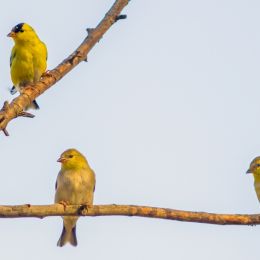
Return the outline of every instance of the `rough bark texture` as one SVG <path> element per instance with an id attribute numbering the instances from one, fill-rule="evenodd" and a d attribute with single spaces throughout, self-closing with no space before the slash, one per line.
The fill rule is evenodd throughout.
<path id="1" fill-rule="evenodd" d="M 0 218 L 9 218 L 34 217 L 43 218 L 49 216 L 133 216 L 163 219 L 202 223 L 221 225 L 255 225 L 260 224 L 260 214 L 254 214 L 250 215 L 244 214 L 220 214 L 200 212 L 185 211 L 163 208 L 129 205 L 96 205 L 91 207 L 79 206 L 75 205 L 71 206 L 64 206 L 60 204 L 32 206 L 28 204 L 29 205 L 7 206 L 0 206 Z"/>
<path id="2" fill-rule="evenodd" d="M 8 134 L 6 128 L 9 122 L 13 119 L 19 116 L 30 117 L 34 117 L 31 114 L 24 112 L 24 109 L 30 105 L 32 101 L 36 99 L 40 95 L 53 85 L 77 65 L 81 62 L 87 60 L 87 55 L 92 48 L 102 37 L 109 28 L 118 20 L 126 18 L 126 15 L 120 15 L 123 8 L 127 5 L 130 0 L 116 0 L 114 4 L 104 17 L 102 21 L 98 24 L 96 28 L 92 29 L 88 29 L 88 35 L 81 44 L 73 53 L 54 69 L 49 71 L 44 75 L 40 81 L 35 84 L 30 84 L 26 85 L 22 93 L 9 104 L 6 101 L 0 113 L 0 128 L 7 136 Z"/>

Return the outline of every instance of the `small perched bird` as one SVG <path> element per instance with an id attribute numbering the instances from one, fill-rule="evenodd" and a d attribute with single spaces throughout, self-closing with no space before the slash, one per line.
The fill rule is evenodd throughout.
<path id="1" fill-rule="evenodd" d="M 254 177 L 254 185 L 257 196 L 259 201 L 260 201 L 260 156 L 256 157 L 250 164 L 250 166 L 246 173 L 252 173 Z"/>
<path id="2" fill-rule="evenodd" d="M 64 205 L 84 205 L 88 206 L 93 205 L 93 199 L 95 187 L 95 173 L 90 167 L 85 157 L 80 152 L 75 149 L 69 149 L 63 152 L 58 160 L 61 164 L 61 169 L 57 177 L 56 186 L 55 203 L 60 203 Z M 76 229 L 76 223 L 79 217 L 63 217 L 63 229 L 60 238 L 56 244 L 61 247 L 68 242 L 73 246 L 77 246 Z"/>
<path id="3" fill-rule="evenodd" d="M 39 38 L 33 28 L 29 25 L 25 23 L 20 23 L 15 26 L 7 36 L 12 38 L 15 44 L 12 50 L 10 60 L 11 78 L 14 86 L 11 88 L 10 93 L 14 95 L 17 91 L 21 92 L 23 86 L 29 83 L 34 83 L 40 80 L 42 74 L 46 71 L 47 63 L 47 50 L 46 46 Z M 35 109 L 39 109 L 38 103 L 34 100 L 30 106 L 30 107 Z"/>

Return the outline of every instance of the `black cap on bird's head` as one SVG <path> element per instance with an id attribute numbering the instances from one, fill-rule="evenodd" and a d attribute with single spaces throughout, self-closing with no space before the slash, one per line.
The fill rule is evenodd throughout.
<path id="1" fill-rule="evenodd" d="M 16 34 L 20 32 L 24 32 L 23 27 L 23 25 L 26 23 L 20 23 L 18 24 L 12 28 L 11 32 L 6 36 L 11 37 L 15 37 Z"/>
<path id="2" fill-rule="evenodd" d="M 16 33 L 21 32 L 23 32 L 22 26 L 23 28 L 24 23 L 21 23 L 17 24 L 14 28 L 13 26 L 12 31 Z"/>
<path id="3" fill-rule="evenodd" d="M 37 38 L 38 40 L 38 37 L 36 33 L 32 27 L 29 24 L 25 23 L 20 23 L 13 27 L 11 31 L 7 36 L 12 38 L 16 43 L 19 42 L 26 42 L 33 41 Z"/>

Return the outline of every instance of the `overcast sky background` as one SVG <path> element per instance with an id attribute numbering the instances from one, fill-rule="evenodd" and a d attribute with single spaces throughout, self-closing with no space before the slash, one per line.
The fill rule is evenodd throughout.
<path id="1" fill-rule="evenodd" d="M 1 147 L 0 151 L 1 161 L 0 204 L 49 204 L 53 202 L 55 180 L 60 167 L 56 160 L 65 149 L 75 147 L 85 154 L 96 175 L 95 204 L 132 204 L 167 207 L 177 209 L 225 213 L 260 213 L 260 206 L 255 194 L 252 176 L 245 174 L 251 160 L 260 153 L 260 15 L 260 2 L 256 0 L 184 0 L 146 1 L 130 1 L 123 13 L 129 17 L 115 24 L 89 54 L 89 62 L 81 64 L 38 99 L 40 109 L 33 120 L 21 118 L 12 121 L 8 127 L 10 137 L 0 136 Z M 127 259 L 212 259 L 259 259 L 260 226 L 221 226 L 150 219 L 146 218 L 110 217 L 80 218 L 77 225 L 78 247 L 74 248 L 69 245 L 62 248 L 55 247 L 62 229 L 62 220 L 58 216 L 44 219 L 0 219 L 1 259 Z M 0 62 L 1 78 L 0 103 L 11 99 L 8 89 L 11 85 L 9 70 L 9 58 L 13 42 L 6 36 L 14 25 L 21 22 L 26 22 L 33 26 L 42 40 L 47 44 L 49 53 L 48 68 L 52 69 L 72 52 L 84 39 L 87 27 L 95 27 L 103 17 L 114 1 L 101 0 L 47 1 L 39 2 L 31 0 L 15 1 L 2 2 L 0 12 Z"/>

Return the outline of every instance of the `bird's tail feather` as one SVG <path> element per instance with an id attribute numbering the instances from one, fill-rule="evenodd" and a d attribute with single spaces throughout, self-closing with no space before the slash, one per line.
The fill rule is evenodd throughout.
<path id="1" fill-rule="evenodd" d="M 63 228 L 60 238 L 57 243 L 57 246 L 61 247 L 65 245 L 68 241 L 71 245 L 76 246 L 77 246 L 76 228 L 76 226 L 74 226 L 71 231 L 66 230 L 65 226 L 63 226 Z"/>

